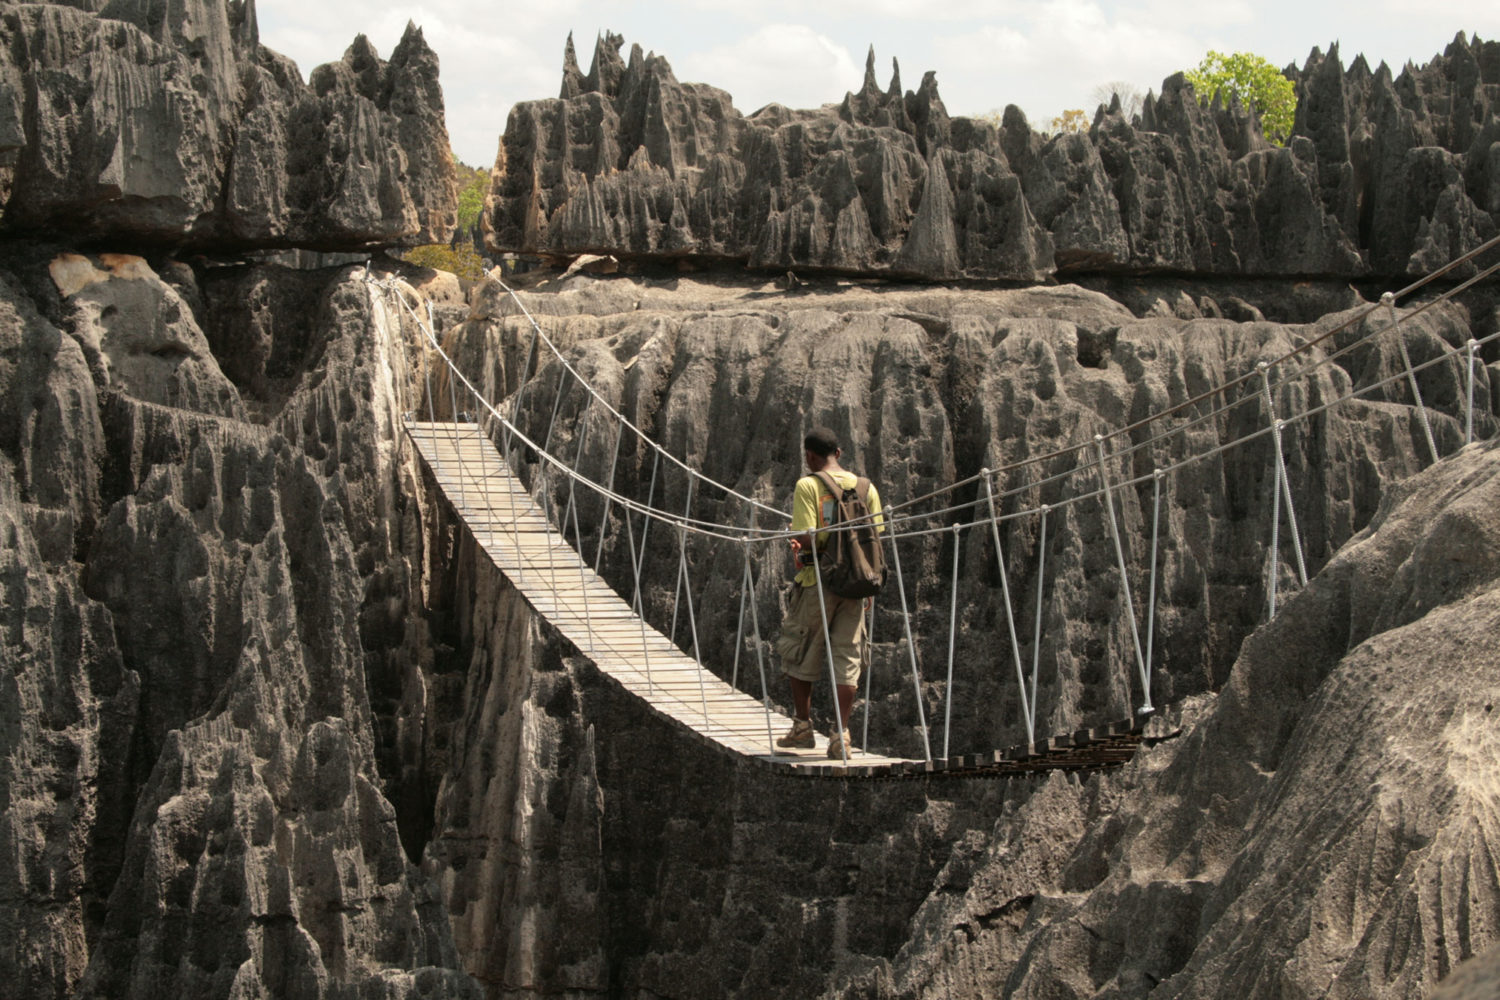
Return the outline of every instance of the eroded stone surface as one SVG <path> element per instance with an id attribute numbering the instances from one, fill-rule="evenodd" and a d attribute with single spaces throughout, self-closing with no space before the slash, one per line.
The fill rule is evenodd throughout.
<path id="1" fill-rule="evenodd" d="M 1487 619 L 1477 596 L 1492 570 L 1446 568 L 1467 528 L 1436 521 L 1487 506 L 1493 452 L 1477 448 L 1425 475 L 1411 411 L 1398 384 L 1288 440 L 1303 540 L 1319 580 L 1262 630 L 1270 452 L 1248 445 L 1166 483 L 1155 684 L 1159 702 L 1175 703 L 1187 735 L 1152 748 L 1114 776 L 1011 784 L 822 785 L 756 775 L 666 733 L 564 651 L 522 642 L 516 597 L 459 549 L 452 571 L 478 610 L 462 734 L 453 747 L 425 867 L 442 881 L 473 974 L 492 985 L 550 972 L 555 988 L 690 994 L 794 995 L 831 988 L 848 996 L 1138 995 L 1165 987 L 1182 996 L 1317 994 L 1334 975 L 1355 995 L 1420 997 L 1457 957 L 1493 941 L 1491 881 L 1450 882 L 1446 865 L 1472 871 L 1484 837 L 1463 817 L 1492 808 L 1493 790 L 1454 800 L 1443 768 L 1472 727 L 1446 721 L 1480 714 L 1494 680 L 1457 651 Z M 826 421 L 844 435 L 852 467 L 872 473 L 893 500 L 1121 425 L 1240 375 L 1353 314 L 1307 326 L 1134 315 L 1105 297 L 1071 288 L 982 293 L 827 284 L 793 296 L 743 283 L 577 278 L 522 297 L 591 385 L 688 460 L 749 494 L 785 507 L 804 425 Z M 1041 732 L 1122 717 L 1131 710 L 1130 643 L 1102 505 L 1055 512 L 1050 523 L 1042 655 Z M 964 546 L 953 743 L 955 753 L 1023 740 L 992 549 L 977 537 Z M 940 715 L 950 549 L 910 542 L 904 558 L 931 718 Z M 453 340 L 466 371 L 491 387 L 513 386 L 530 330 L 499 295 L 482 294 Z M 921 755 L 900 627 L 888 604 L 876 621 L 873 747 Z M 738 549 L 695 546 L 697 626 L 709 664 L 732 660 Z M 1277 395 L 1289 412 L 1401 370 L 1392 341 L 1368 344 Z M 593 422 L 586 444 L 574 421 L 585 397 L 570 388 L 552 430 L 552 445 L 600 478 L 611 460 L 610 425 Z M 1021 622 L 1035 613 L 1036 524 L 1004 529 L 1010 583 Z M 1254 406 L 1159 446 L 1162 463 L 1254 430 L 1265 416 Z M 1117 494 L 1132 572 L 1145 573 L 1150 485 Z M 662 625 L 670 618 L 675 550 L 647 554 L 647 602 Z M 758 552 L 760 620 L 778 622 L 784 558 Z M 530 379 L 522 421 L 540 433 L 553 410 L 556 365 Z M 1410 942 L 1435 920 L 1466 928 L 1425 965 Z M 1424 351 L 1465 336 L 1467 312 L 1456 309 L 1423 330 Z M 1380 647 L 1416 623 L 1445 638 L 1428 654 Z M 616 485 L 644 496 L 650 465 L 626 448 Z M 704 495 L 693 514 L 738 523 L 746 508 Z M 617 532 L 605 539 L 606 576 L 627 559 Z M 655 495 L 667 508 L 684 501 L 683 485 L 667 477 Z M 597 506 L 580 507 L 585 550 L 593 551 Z M 1375 482 L 1412 482 L 1379 509 Z M 1427 674 L 1413 686 L 1394 683 L 1408 661 Z M 1347 611 L 1318 595 L 1353 587 Z M 1455 703 L 1449 696 L 1472 669 L 1480 680 Z M 496 898 L 517 899 L 522 916 L 496 911 Z M 1296 589 L 1286 549 L 1282 600 Z M 1457 424 L 1446 425 L 1444 449 L 1457 450 Z M 498 669 L 497 660 L 528 666 L 524 677 Z M 1365 863 L 1372 843 L 1390 863 Z"/>
<path id="2" fill-rule="evenodd" d="M 420 807 L 398 817 L 396 784 L 420 796 L 420 779 L 383 779 L 422 766 L 424 667 L 431 659 L 418 596 L 423 546 L 411 457 L 392 448 L 409 378 L 405 343 L 354 271 L 247 275 L 316 318 L 321 340 L 293 349 L 306 330 L 277 330 L 287 359 L 279 395 L 260 399 L 249 379 L 243 387 L 267 422 L 245 422 L 236 390 L 218 370 L 197 319 L 216 325 L 222 309 L 188 307 L 197 281 L 177 274 L 179 293 L 138 258 L 73 256 L 23 275 L 6 272 L 3 456 L 6 706 L 3 723 L 7 849 L 0 870 L 8 917 L 3 973 L 28 996 L 158 996 L 475 997 L 434 894 L 408 858 L 404 837 L 420 837 Z M 121 357 L 183 369 L 187 361 L 132 351 L 159 336 L 204 355 L 196 382 L 122 374 Z M 159 403 L 140 398 L 162 384 L 229 386 L 228 413 L 185 390 Z M 141 323 L 176 309 L 172 324 Z"/>
<path id="3" fill-rule="evenodd" d="M 747 115 L 732 107 L 730 95 L 705 84 L 679 83 L 665 59 L 634 46 L 626 63 L 620 35 L 601 36 L 588 75 L 579 70 L 570 38 L 559 98 L 518 104 L 507 123 L 490 203 L 488 244 L 498 249 L 546 254 L 607 253 L 638 260 L 720 259 L 759 269 L 808 269 L 942 279 L 973 277 L 1034 281 L 1059 272 L 1163 270 L 1222 276 L 1424 274 L 1498 232 L 1496 106 L 1500 83 L 1498 44 L 1459 36 L 1440 57 L 1395 75 L 1383 65 L 1373 74 L 1360 58 L 1344 72 L 1335 46 L 1327 56 L 1316 50 L 1294 77 L 1301 102 L 1292 138 L 1284 149 L 1264 142 L 1253 119 L 1238 108 L 1201 107 L 1181 74 L 1166 80 L 1135 121 L 1102 106 L 1087 134 L 1037 135 L 1013 106 L 999 124 L 948 116 L 930 72 L 917 90 L 903 93 L 898 68 L 883 92 L 876 81 L 872 51 L 861 90 L 818 110 L 793 111 L 774 104 Z"/>
<path id="4" fill-rule="evenodd" d="M 412 25 L 386 62 L 361 35 L 338 62 L 315 68 L 307 85 L 292 62 L 260 45 L 254 1 L 196 0 L 164 7 L 142 0 L 120 0 L 94 10 L 73 3 L 10 4 L 0 18 L 0 79 L 10 83 L 0 101 L 0 228 L 10 234 L 182 245 L 216 248 L 311 246 L 326 249 L 435 242 L 447 239 L 455 223 L 456 193 L 435 56 Z"/>

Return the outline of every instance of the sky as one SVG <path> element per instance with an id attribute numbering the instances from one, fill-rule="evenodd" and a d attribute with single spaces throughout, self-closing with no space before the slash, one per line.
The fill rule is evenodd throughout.
<path id="1" fill-rule="evenodd" d="M 736 108 L 747 115 L 771 101 L 802 109 L 835 102 L 861 86 L 867 51 L 874 46 L 878 85 L 889 85 L 892 58 L 899 60 L 903 89 L 916 90 L 926 70 L 936 70 L 940 95 L 951 115 L 976 115 L 1016 104 L 1041 128 L 1065 109 L 1082 108 L 1092 117 L 1100 87 L 1120 80 L 1144 93 L 1178 70 L 1195 66 L 1208 50 L 1256 52 L 1278 66 L 1303 63 L 1311 50 L 1337 42 L 1345 65 L 1362 52 L 1372 66 L 1427 62 L 1461 32 L 1500 40 L 1500 3 L 1495 0 L 1038 0 L 952 0 L 936 5 L 909 0 L 769 0 L 725 4 L 716 0 L 551 0 L 501 4 L 470 0 L 257 0 L 261 42 L 295 60 L 305 79 L 314 66 L 340 58 L 356 34 L 364 33 L 385 58 L 413 21 L 440 59 L 448 131 L 457 157 L 472 166 L 492 166 L 510 109 L 520 101 L 557 97 L 566 38 L 572 31 L 582 69 L 587 72 L 597 35 L 607 30 L 624 36 L 623 57 L 634 43 L 667 58 L 678 80 L 709 83 L 731 93 Z"/>

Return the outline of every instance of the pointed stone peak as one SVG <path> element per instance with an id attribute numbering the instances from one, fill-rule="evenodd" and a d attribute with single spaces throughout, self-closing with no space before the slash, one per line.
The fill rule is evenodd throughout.
<path id="1" fill-rule="evenodd" d="M 872 43 L 868 51 L 863 84 L 861 90 L 867 92 L 880 93 L 875 74 L 875 51 Z"/>
<path id="2" fill-rule="evenodd" d="M 245 50 L 252 50 L 259 44 L 258 19 L 255 0 L 243 0 L 239 3 L 231 2 L 227 8 L 231 30 L 236 44 Z"/>
<path id="3" fill-rule="evenodd" d="M 620 80 L 625 71 L 625 65 L 620 56 L 620 50 L 624 42 L 624 37 L 605 30 L 597 36 L 592 63 L 583 88 L 587 91 L 597 91 L 611 97 L 618 96 L 620 87 Z"/>
<path id="4" fill-rule="evenodd" d="M 898 59 L 892 57 L 892 74 L 890 84 L 887 92 L 887 96 L 900 98 L 902 95 L 902 89 Z"/>
<path id="5" fill-rule="evenodd" d="M 579 96 L 584 91 L 584 77 L 578 63 L 573 34 L 569 32 L 565 46 L 563 76 L 559 94 L 560 98 L 566 100 Z"/>

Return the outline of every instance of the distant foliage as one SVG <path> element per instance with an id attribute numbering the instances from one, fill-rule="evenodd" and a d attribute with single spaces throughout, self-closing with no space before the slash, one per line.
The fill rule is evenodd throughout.
<path id="1" fill-rule="evenodd" d="M 1207 105 L 1217 93 L 1226 104 L 1231 95 L 1258 114 L 1264 136 L 1275 145 L 1284 145 L 1289 136 L 1294 120 L 1297 101 L 1294 84 L 1265 58 L 1251 53 L 1224 54 L 1210 50 L 1199 66 L 1184 73 L 1201 102 Z"/>
<path id="2" fill-rule="evenodd" d="M 469 280 L 479 280 L 485 276 L 484 261 L 470 243 L 462 243 L 456 247 L 443 244 L 424 245 L 401 252 L 398 256 L 403 260 L 416 266 L 451 272 L 461 278 Z"/>
<path id="3" fill-rule="evenodd" d="M 1121 110 L 1125 120 L 1129 121 L 1140 115 L 1143 106 L 1144 96 L 1140 89 L 1125 81 L 1109 81 L 1095 87 L 1091 96 L 1096 104 L 1108 107 L 1116 96 L 1120 97 Z"/>
<path id="4" fill-rule="evenodd" d="M 457 210 L 457 232 L 453 245 L 435 244 L 416 247 L 396 254 L 400 259 L 417 266 L 451 272 L 465 280 L 478 280 L 485 276 L 484 261 L 474 247 L 474 236 L 489 188 L 490 178 L 488 171 L 467 166 L 453 156 L 459 187 Z"/>
<path id="5" fill-rule="evenodd" d="M 1086 132 L 1090 126 L 1090 121 L 1083 109 L 1066 109 L 1058 116 L 1051 119 L 1048 134 L 1054 135 Z"/>
<path id="6" fill-rule="evenodd" d="M 459 230 L 469 230 L 477 225 L 490 184 L 489 172 L 482 169 L 469 167 L 458 160 L 455 155 L 454 162 L 460 187 L 458 196 L 457 213 Z"/>

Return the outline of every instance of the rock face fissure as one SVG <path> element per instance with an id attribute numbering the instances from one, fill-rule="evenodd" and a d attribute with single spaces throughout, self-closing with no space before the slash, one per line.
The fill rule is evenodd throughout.
<path id="1" fill-rule="evenodd" d="M 194 0 L 166 5 L 145 0 L 113 0 L 96 13 L 85 4 L 9 4 L 0 15 L 0 233 L 86 241 L 111 247 L 161 245 L 208 249 L 304 247 L 332 250 L 429 243 L 447 239 L 456 224 L 456 185 L 445 126 L 436 57 L 413 25 L 385 62 L 361 34 L 340 61 L 316 68 L 306 85 L 292 61 L 260 45 L 254 0 Z"/>
<path id="2" fill-rule="evenodd" d="M 885 91 L 876 82 L 873 50 L 861 89 L 815 111 L 793 111 L 774 103 L 747 116 L 734 108 L 729 94 L 710 85 L 678 82 L 665 58 L 632 47 L 628 63 L 621 57 L 622 37 L 608 33 L 598 40 L 589 74 L 581 73 L 569 38 L 559 98 L 519 103 L 507 122 L 486 220 L 490 247 L 533 254 L 605 253 L 640 260 L 724 260 L 762 269 L 805 269 L 943 280 L 964 277 L 1033 282 L 1057 273 L 1111 271 L 1237 276 L 1400 276 L 1426 273 L 1500 230 L 1500 44 L 1458 36 L 1441 57 L 1395 75 L 1383 64 L 1373 73 L 1360 56 L 1346 71 L 1334 45 L 1327 56 L 1315 49 L 1301 70 L 1288 69 L 1300 96 L 1296 122 L 1285 149 L 1266 143 L 1253 116 L 1234 106 L 1204 108 L 1180 74 L 1166 80 L 1133 121 L 1115 103 L 1099 112 L 1088 132 L 1038 136 L 1014 106 L 998 122 L 948 116 L 932 72 L 903 94 L 898 67 Z"/>

